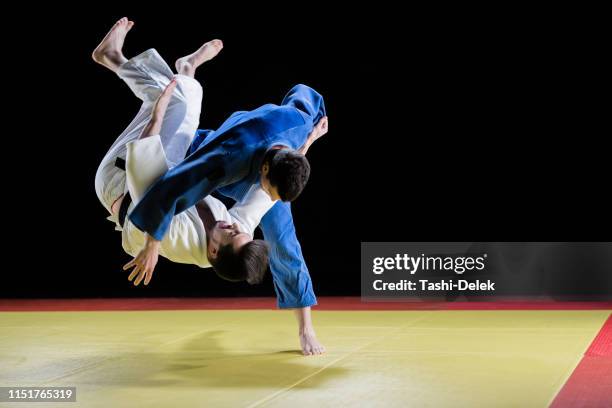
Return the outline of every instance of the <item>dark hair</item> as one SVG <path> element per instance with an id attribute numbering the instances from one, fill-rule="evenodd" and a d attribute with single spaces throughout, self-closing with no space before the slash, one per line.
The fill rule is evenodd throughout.
<path id="1" fill-rule="evenodd" d="M 285 149 L 269 149 L 264 156 L 263 164 L 268 163 L 269 167 L 268 177 L 271 185 L 277 188 L 280 197 L 282 201 L 293 201 L 298 197 L 304 188 L 309 178 L 310 172 L 310 166 L 308 161 L 304 155 L 293 150 Z"/>
<path id="2" fill-rule="evenodd" d="M 251 241 L 244 245 L 235 253 L 231 243 L 220 247 L 216 259 L 209 259 L 212 266 L 218 276 L 228 281 L 237 282 L 246 280 L 250 284 L 257 284 L 262 282 L 264 276 L 268 266 L 268 258 L 269 246 L 265 241 L 257 239 Z"/>

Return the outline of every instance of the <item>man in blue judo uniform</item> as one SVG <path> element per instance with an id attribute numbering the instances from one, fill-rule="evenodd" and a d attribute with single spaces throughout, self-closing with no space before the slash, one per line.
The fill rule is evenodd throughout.
<path id="1" fill-rule="evenodd" d="M 193 206 L 215 190 L 237 201 L 241 200 L 253 184 L 260 182 L 262 187 L 276 203 L 265 215 L 260 224 L 265 239 L 270 246 L 270 266 L 280 309 L 294 309 L 298 320 L 300 342 L 304 354 L 321 354 L 325 349 L 318 341 L 311 322 L 310 307 L 317 303 L 309 273 L 296 234 L 289 203 L 300 194 L 308 178 L 309 166 L 304 155 L 312 142 L 327 133 L 328 125 L 323 98 L 317 91 L 305 85 L 295 85 L 279 105 L 267 104 L 254 110 L 233 113 L 217 130 L 199 130 L 188 151 L 186 158 L 153 184 L 128 216 L 131 222 L 146 234 L 145 246 L 130 264 L 150 279 L 154 269 L 147 265 L 155 265 L 159 254 L 159 241 L 164 237 L 173 216 Z M 282 177 L 286 170 L 293 174 L 293 178 Z"/>

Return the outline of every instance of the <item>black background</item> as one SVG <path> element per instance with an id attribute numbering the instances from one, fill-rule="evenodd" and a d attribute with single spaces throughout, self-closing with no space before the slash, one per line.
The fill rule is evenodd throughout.
<path id="1" fill-rule="evenodd" d="M 224 51 L 195 74 L 205 87 L 201 128 L 216 128 L 232 111 L 250 109 L 269 102 L 277 103 L 296 82 L 311 85 L 325 97 L 331 131 L 308 152 L 313 169 L 309 185 L 293 207 L 296 226 L 317 295 L 359 295 L 359 254 L 361 241 L 572 241 L 611 240 L 609 126 L 603 128 L 608 95 L 604 72 L 605 54 L 597 24 L 589 24 L 579 16 L 559 18 L 553 11 L 512 14 L 490 10 L 435 10 L 348 9 L 336 14 L 312 4 L 290 9 L 285 6 L 216 8 L 178 4 L 135 8 L 107 6 L 37 9 L 37 15 L 14 15 L 24 22 L 5 40 L 10 72 L 5 81 L 10 90 L 8 122 L 18 125 L 5 133 L 5 262 L 0 297 L 171 296 L 274 295 L 270 275 L 260 287 L 223 282 L 209 270 L 161 260 L 149 287 L 132 288 L 120 266 L 130 259 L 121 249 L 120 240 L 95 194 L 93 180 L 99 161 L 139 108 L 139 101 L 113 73 L 94 63 L 89 55 L 113 23 L 125 15 L 136 22 L 123 47 L 127 58 L 153 47 L 170 63 L 214 37 L 224 40 Z"/>

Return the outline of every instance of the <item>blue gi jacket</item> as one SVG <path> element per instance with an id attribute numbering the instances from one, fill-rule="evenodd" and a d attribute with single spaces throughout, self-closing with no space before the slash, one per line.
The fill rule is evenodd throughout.
<path id="1" fill-rule="evenodd" d="M 314 126 L 326 113 L 322 96 L 310 87 L 300 84 L 291 89 L 280 105 L 268 104 L 254 110 L 233 113 L 216 131 L 199 130 L 191 145 L 186 158 L 154 183 L 129 215 L 130 222 L 160 241 L 166 232 L 173 216 L 192 206 L 215 190 L 238 201 L 243 197 L 250 185 L 258 181 L 260 169 L 265 152 L 274 145 L 284 145 L 297 150 L 303 145 Z M 277 202 L 263 218 L 260 225 L 266 240 L 271 246 L 270 265 L 280 308 L 290 308 L 310 306 L 316 303 L 311 281 L 296 235 L 289 203 Z"/>

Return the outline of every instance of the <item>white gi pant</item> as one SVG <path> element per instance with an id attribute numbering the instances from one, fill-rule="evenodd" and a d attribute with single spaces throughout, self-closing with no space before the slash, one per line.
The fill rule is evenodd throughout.
<path id="1" fill-rule="evenodd" d="M 203 93 L 202 88 L 198 81 L 185 75 L 175 75 L 155 49 L 150 49 L 120 65 L 117 74 L 143 102 L 138 114 L 113 144 L 100 164 L 95 177 L 95 190 L 100 201 L 111 214 L 111 206 L 124 192 L 129 191 L 133 202 L 137 203 L 149 186 L 170 168 L 182 161 L 194 137 L 198 127 Z M 167 109 L 159 136 L 153 136 L 137 140 L 150 119 L 154 103 L 174 76 L 177 80 L 177 84 Z M 115 162 L 117 158 L 125 159 L 126 171 L 116 167 Z M 117 213 L 108 218 L 118 224 Z"/>

